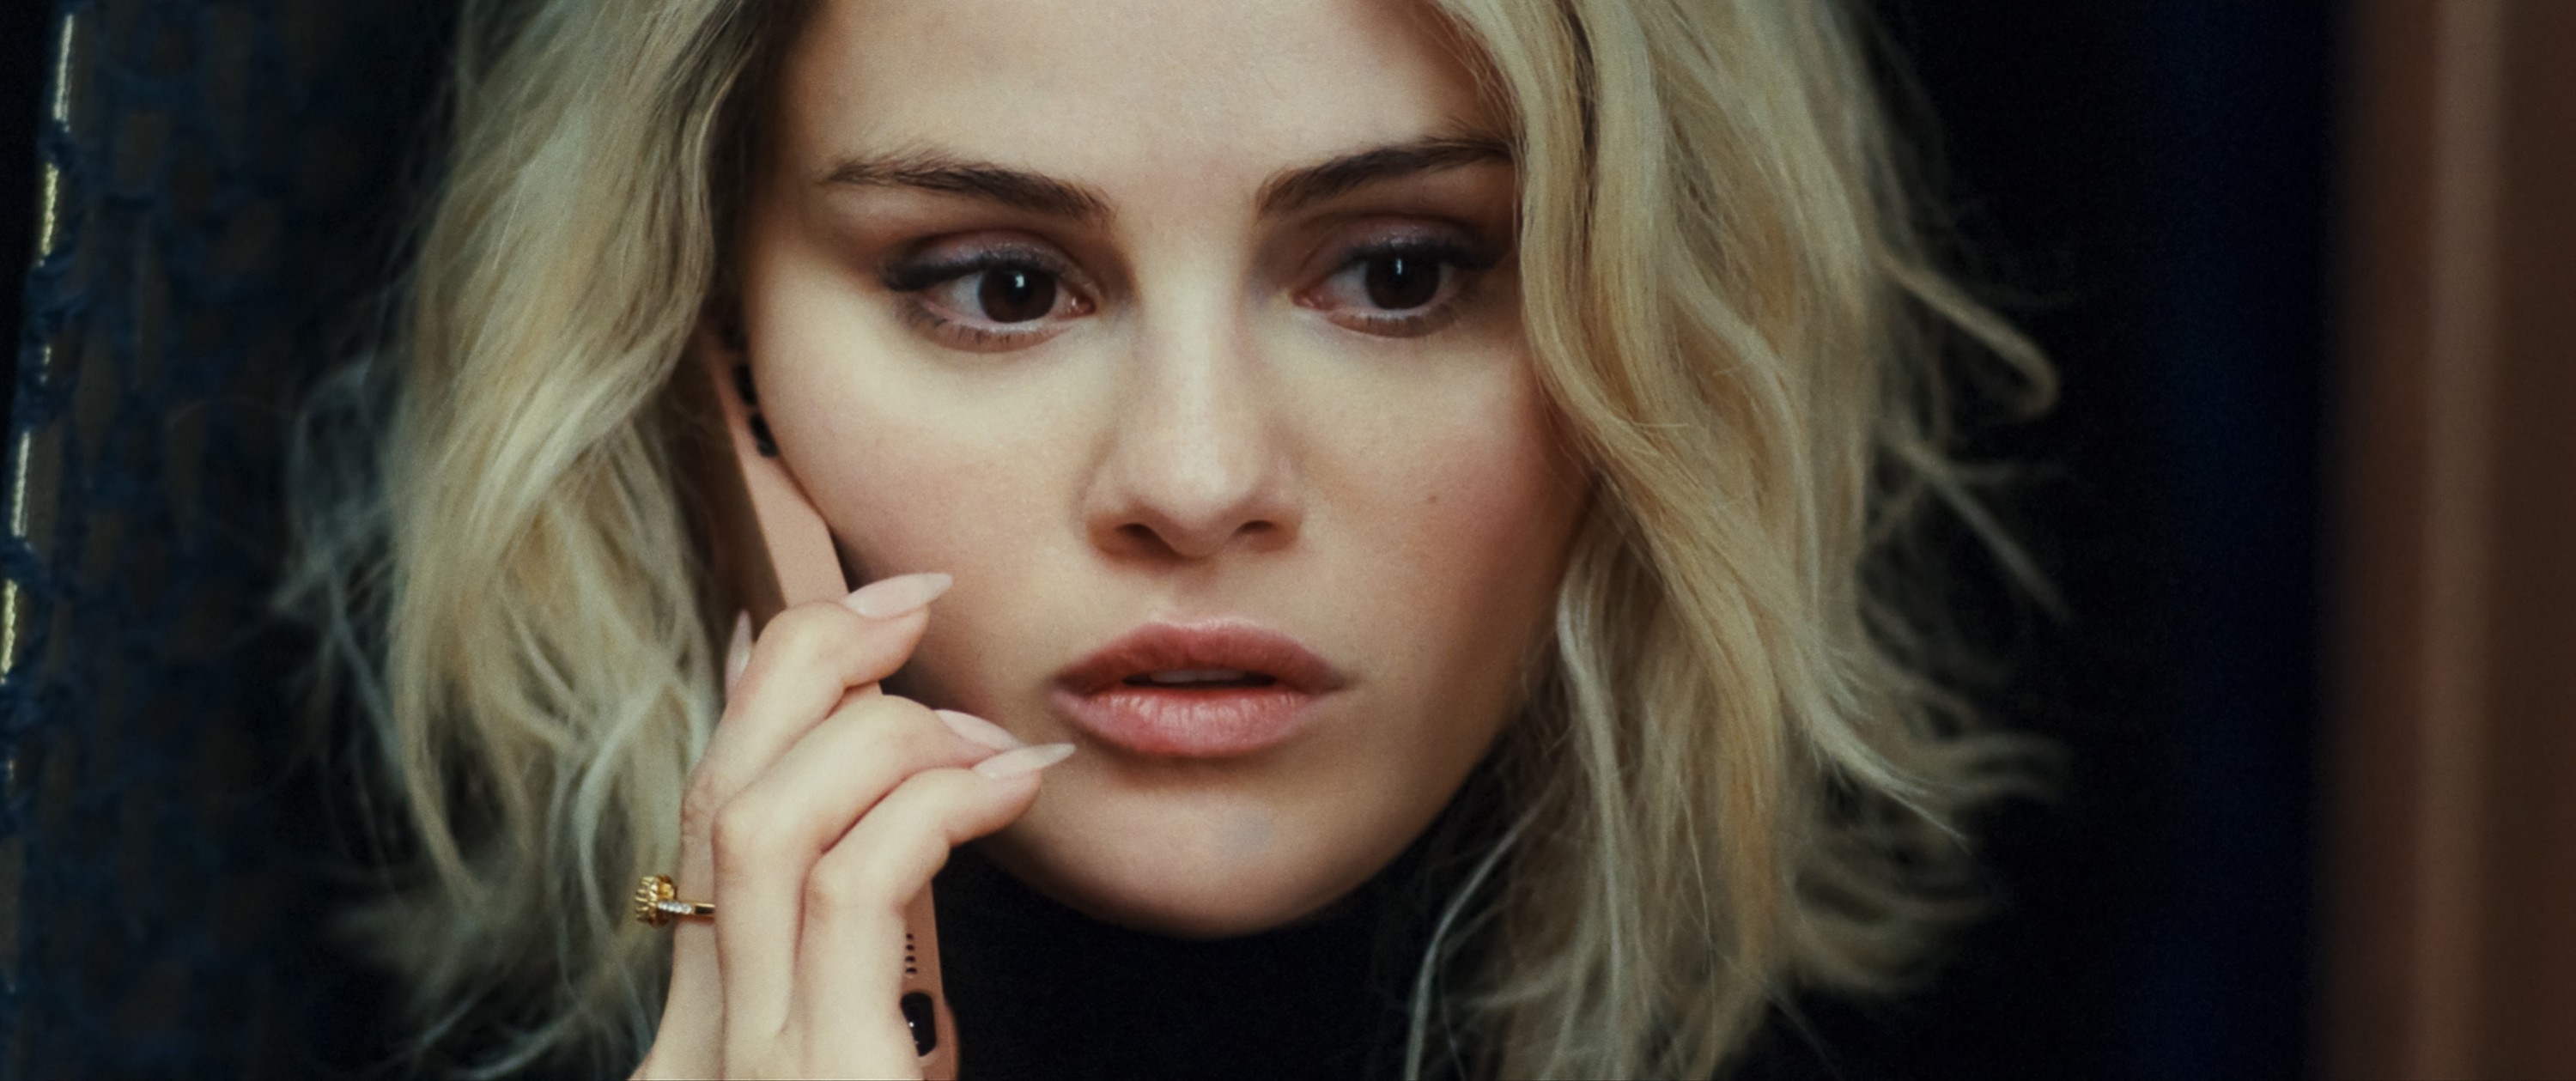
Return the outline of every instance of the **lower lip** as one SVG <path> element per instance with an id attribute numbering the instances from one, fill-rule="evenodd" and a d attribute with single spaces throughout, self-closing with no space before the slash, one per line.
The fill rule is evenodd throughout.
<path id="1" fill-rule="evenodd" d="M 1096 738 L 1141 755 L 1182 758 L 1211 758 L 1249 755 L 1287 742 L 1313 720 L 1318 696 L 1283 685 L 1211 689 L 1186 689 L 1139 686 L 1121 683 L 1086 695 L 1058 687 L 1053 694 L 1058 708 L 1078 727 Z"/>

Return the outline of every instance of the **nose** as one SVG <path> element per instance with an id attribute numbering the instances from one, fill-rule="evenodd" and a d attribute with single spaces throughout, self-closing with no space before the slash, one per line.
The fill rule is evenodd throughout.
<path id="1" fill-rule="evenodd" d="M 1144 332 L 1124 371 L 1107 443 L 1084 504 L 1092 544 L 1117 559 L 1204 560 L 1227 553 L 1276 550 L 1296 540 L 1304 508 L 1275 396 L 1264 392 L 1264 373 L 1244 332 L 1220 319 L 1208 319 L 1199 328 Z"/>

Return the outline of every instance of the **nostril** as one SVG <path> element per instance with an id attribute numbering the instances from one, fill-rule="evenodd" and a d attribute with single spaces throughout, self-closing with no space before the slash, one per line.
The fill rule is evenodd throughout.
<path id="1" fill-rule="evenodd" d="M 1168 531 L 1144 522 L 1130 522 L 1115 529 L 1118 544 L 1131 554 L 1164 557 L 1179 554 L 1182 547 Z"/>
<path id="2" fill-rule="evenodd" d="M 1130 522 L 1117 526 L 1115 532 L 1121 543 L 1138 552 L 1155 552 L 1191 558 L 1212 555 L 1238 544 L 1246 544 L 1255 548 L 1267 548 L 1280 542 L 1289 533 L 1279 523 L 1265 519 L 1234 523 L 1230 529 L 1198 528 L 1179 522 L 1158 523 Z"/>
<path id="3" fill-rule="evenodd" d="M 1251 493 L 1237 499 L 1149 499 L 1126 492 L 1090 512 L 1093 542 L 1117 556 L 1192 561 L 1212 557 L 1239 548 L 1268 551 L 1292 542 L 1297 532 L 1297 515 L 1284 498 Z"/>

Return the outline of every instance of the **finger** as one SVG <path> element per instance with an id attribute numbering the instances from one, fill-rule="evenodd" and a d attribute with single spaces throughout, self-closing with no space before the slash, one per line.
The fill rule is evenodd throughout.
<path id="1" fill-rule="evenodd" d="M 815 860 L 906 778 L 926 770 L 966 766 L 994 756 L 994 748 L 960 734 L 957 724 L 908 699 L 881 696 L 852 699 L 796 742 L 718 812 L 714 828 L 715 946 L 720 961 L 726 1057 L 773 1038 L 786 1022 L 799 941 L 803 890 Z"/>
<path id="2" fill-rule="evenodd" d="M 764 628 L 692 781 L 706 790 L 694 793 L 711 807 L 718 805 L 853 690 L 872 687 L 901 666 L 916 647 L 927 624 L 926 606 L 952 584 L 946 574 L 915 574 L 880 580 L 835 603 L 818 602 L 794 606 L 780 613 Z"/>
<path id="3" fill-rule="evenodd" d="M 705 751 L 691 773 L 682 800 L 680 889 L 685 892 L 710 890 L 712 865 L 708 844 L 714 814 L 787 747 L 830 712 L 857 687 L 869 688 L 906 661 L 926 627 L 925 605 L 948 586 L 948 575 L 930 574 L 885 579 L 855 593 L 848 604 L 804 604 L 780 613 L 756 642 Z M 865 601 L 870 614 L 859 614 L 859 601 Z"/>
<path id="4" fill-rule="evenodd" d="M 722 995 L 711 929 L 685 922 L 671 929 L 673 960 L 664 1006 L 652 1045 L 634 1076 L 653 1079 L 715 1076 L 721 1065 L 720 1047 Z M 724 697 L 729 702 L 753 651 L 749 612 L 739 612 L 732 628 L 724 660 L 723 681 Z M 711 879 L 711 867 L 705 859 L 705 844 L 683 846 L 695 850 L 695 862 L 686 854 L 675 874 L 692 890 Z"/>
<path id="5" fill-rule="evenodd" d="M 683 898 L 709 897 L 714 891 L 713 821 L 716 811 L 779 752 L 828 713 L 853 681 L 872 685 L 907 659 L 927 624 L 922 609 L 948 587 L 947 575 L 911 575 L 874 582 L 841 605 L 816 604 L 782 613 L 756 644 L 750 639 L 747 614 L 739 618 L 727 665 L 727 723 L 721 723 L 689 779 L 683 800 L 677 889 Z M 712 1076 L 719 1068 L 724 1007 L 718 942 L 713 928 L 702 921 L 683 921 L 671 929 L 674 968 L 649 1063 L 660 1077 Z M 745 683 L 766 652 L 766 668 L 783 674 L 766 684 L 774 693 L 758 706 L 745 702 Z M 802 708 L 827 694 L 830 701 Z M 797 695 L 796 687 L 817 688 Z"/>
<path id="6" fill-rule="evenodd" d="M 802 943 L 798 951 L 793 1024 L 802 1029 L 800 1041 L 866 1075 L 892 1075 L 915 1068 L 910 1035 L 900 1011 L 906 911 L 959 844 L 997 831 L 1027 812 L 1040 787 L 1038 771 L 1072 753 L 1070 744 L 1055 744 L 1010 751 L 986 760 L 1004 775 L 990 776 L 982 769 L 933 769 L 904 780 L 817 860 L 804 885 Z"/>

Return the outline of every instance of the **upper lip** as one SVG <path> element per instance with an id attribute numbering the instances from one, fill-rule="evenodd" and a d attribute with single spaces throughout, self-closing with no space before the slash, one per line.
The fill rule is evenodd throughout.
<path id="1" fill-rule="evenodd" d="M 1139 627 L 1057 673 L 1056 685 L 1078 694 L 1089 695 L 1106 689 L 1132 676 L 1190 669 L 1233 669 L 1269 676 L 1287 687 L 1308 694 L 1322 694 L 1339 688 L 1346 680 L 1331 665 L 1287 635 L 1245 621 L 1221 620 L 1183 624 L 1157 623 Z"/>

